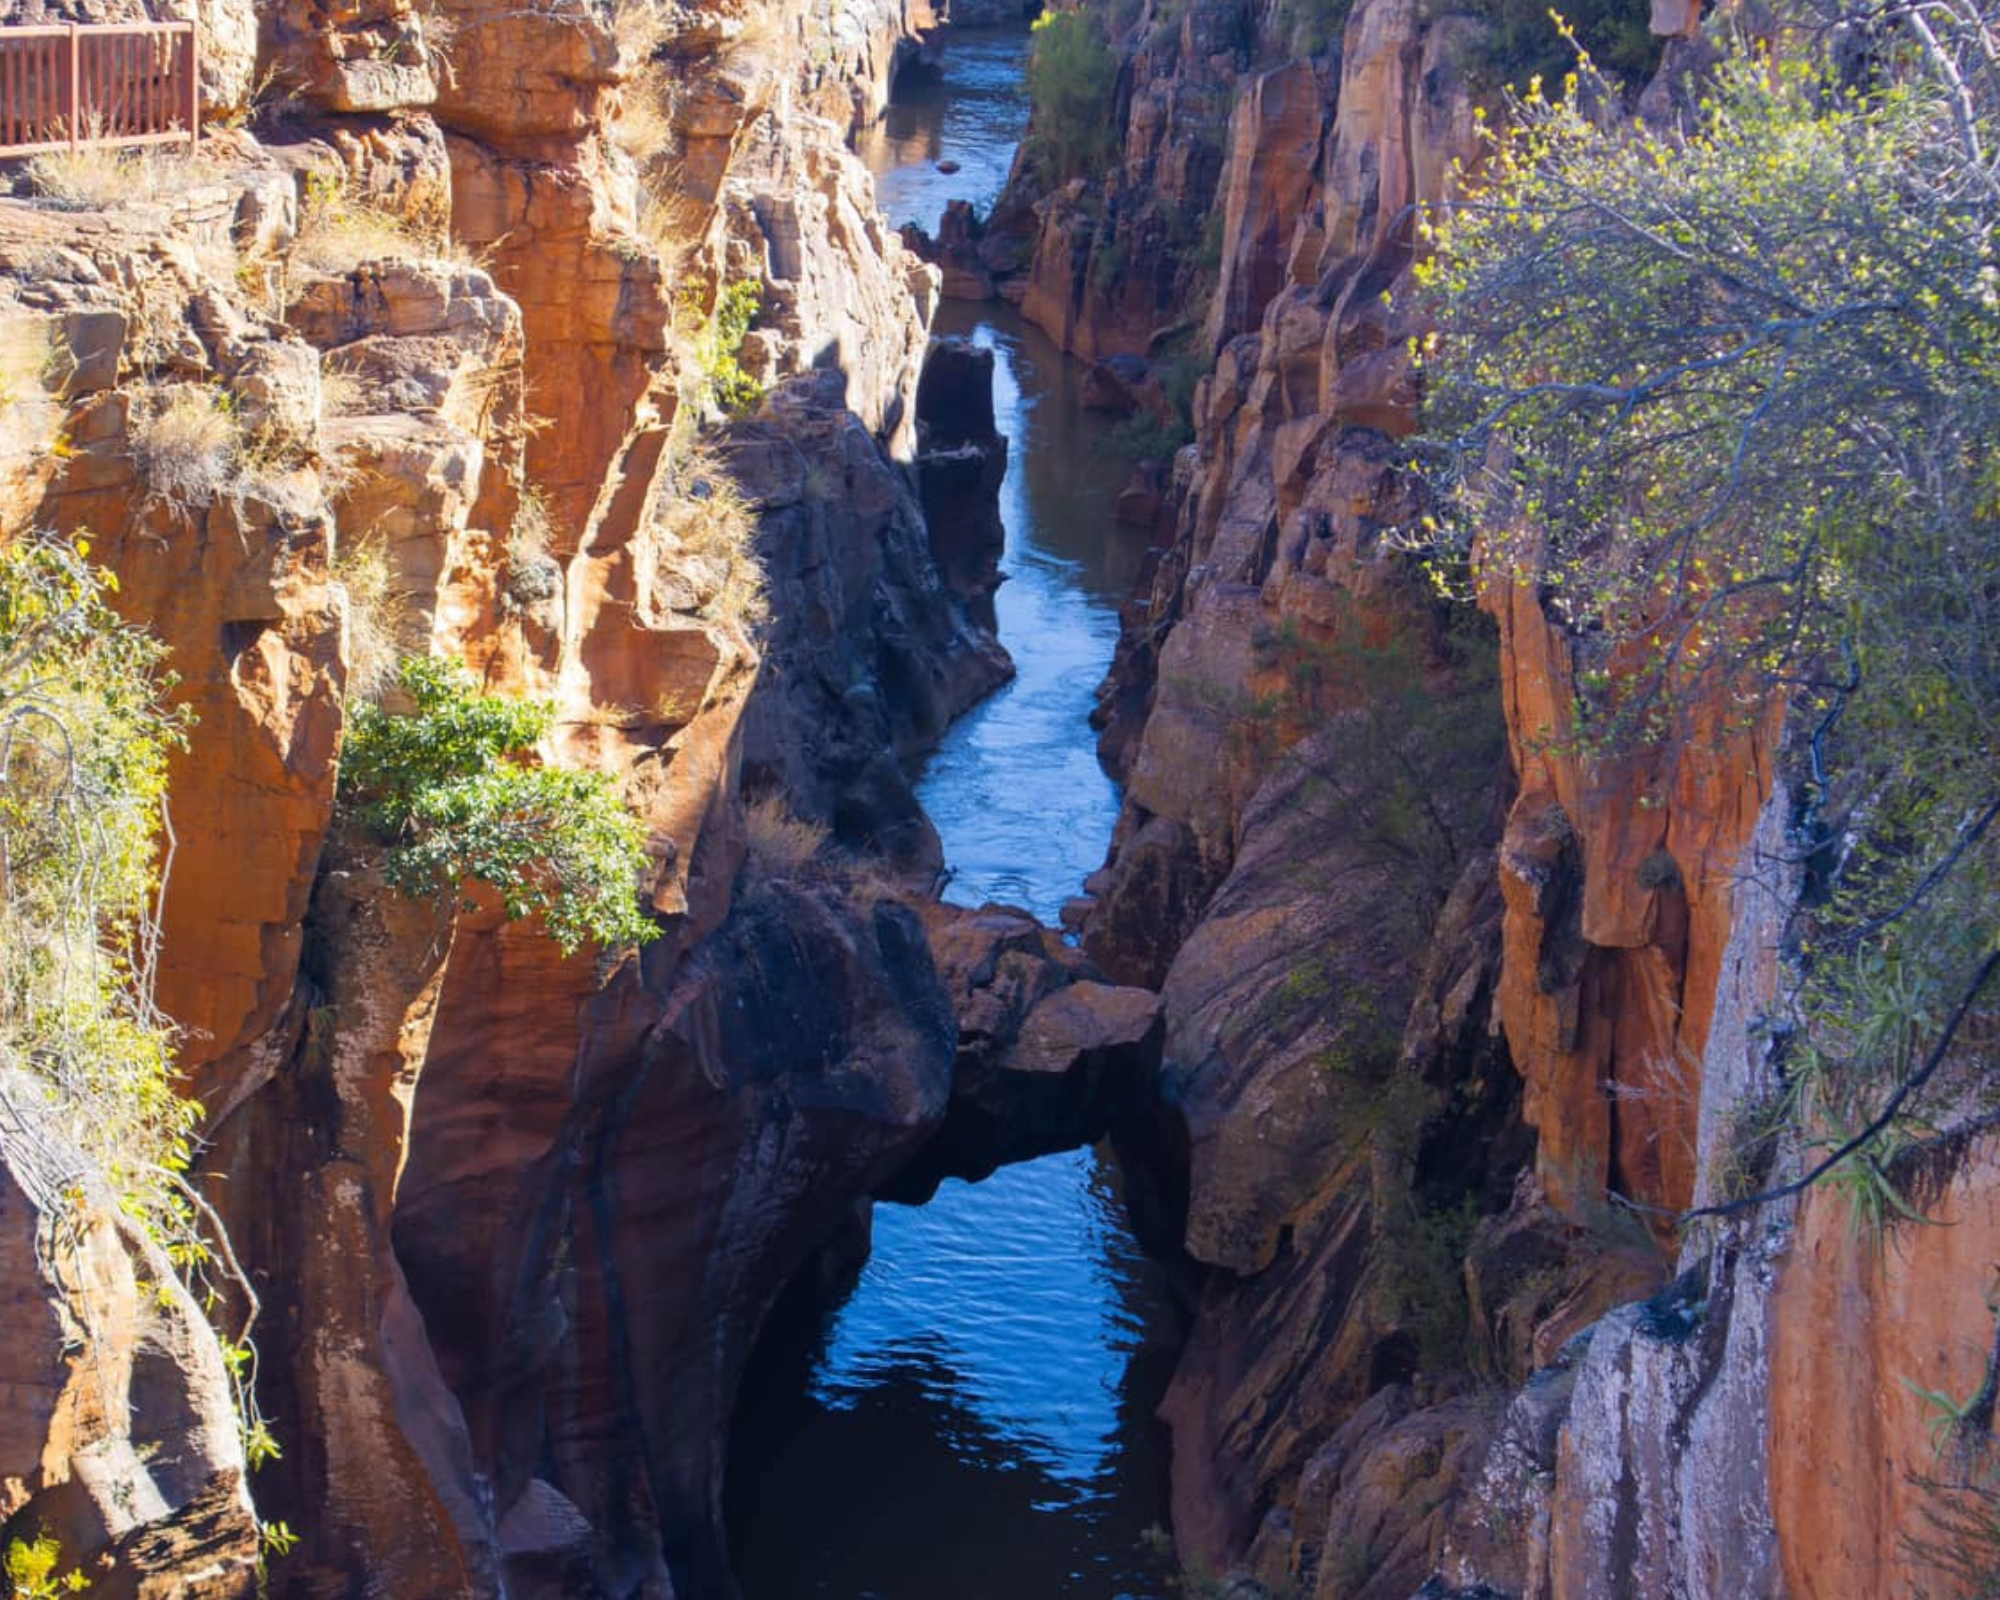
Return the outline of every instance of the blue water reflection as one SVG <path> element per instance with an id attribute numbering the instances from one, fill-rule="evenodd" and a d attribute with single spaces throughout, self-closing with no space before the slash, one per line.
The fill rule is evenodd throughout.
<path id="1" fill-rule="evenodd" d="M 1164 1514 L 1164 1444 L 1152 1414 L 1171 1367 L 1177 1327 L 1161 1276 L 1129 1238 L 1110 1158 L 1086 1149 L 1004 1169 L 979 1185 L 948 1181 L 925 1207 L 878 1206 L 871 1257 L 853 1293 L 832 1318 L 800 1328 L 783 1318 L 746 1377 L 728 1489 L 736 1566 L 748 1600 L 1165 1600 L 1170 1573 L 1150 1533 Z M 1051 345 L 1000 307 L 946 307 L 938 330 L 963 332 L 996 351 L 996 415 L 1013 448 L 1001 506 L 1008 534 L 996 614 L 1019 676 L 955 725 L 922 774 L 918 792 L 942 834 L 953 902 L 1022 904 L 1049 922 L 1104 856 L 1120 798 L 1097 764 L 1087 714 L 1117 636 L 1116 608 L 1137 574 L 1144 546 L 1110 517 L 1123 469 L 1099 448 L 1103 422 L 1078 407 L 1073 369 Z M 952 34 L 944 45 L 945 81 L 901 97 L 880 135 L 863 141 L 891 221 L 935 222 L 948 196 L 988 201 L 1001 185 L 1025 116 L 1018 83 L 1025 33 Z M 939 158 L 961 163 L 955 176 L 936 172 Z"/>

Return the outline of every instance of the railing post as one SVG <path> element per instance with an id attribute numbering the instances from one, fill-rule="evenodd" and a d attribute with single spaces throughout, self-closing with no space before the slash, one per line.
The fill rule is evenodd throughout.
<path id="1" fill-rule="evenodd" d="M 76 156 L 80 150 L 81 122 L 81 75 L 80 28 L 76 23 L 70 23 L 68 36 L 69 58 L 69 139 L 71 156 Z"/>
<path id="2" fill-rule="evenodd" d="M 186 58 L 187 64 L 187 101 L 191 151 L 198 146 L 200 135 L 200 96 L 199 83 L 200 61 L 198 23 L 190 22 L 188 26 Z"/>

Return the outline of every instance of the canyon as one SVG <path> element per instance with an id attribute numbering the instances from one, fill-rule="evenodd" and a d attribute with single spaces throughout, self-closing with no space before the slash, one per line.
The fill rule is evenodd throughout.
<path id="1" fill-rule="evenodd" d="M 1417 208 L 1449 200 L 1499 99 L 1482 16 L 1403 1 L 1143 4 L 1118 31 L 1109 166 L 1058 181 L 1020 160 L 996 205 L 898 234 L 852 148 L 940 24 L 1020 22 L 900 0 L 522 8 L 202 0 L 204 151 L 110 195 L 0 197 L 0 334 L 43 352 L 0 432 L 0 536 L 87 539 L 121 613 L 163 639 L 194 723 L 168 774 L 173 836 L 156 987 L 203 1123 L 193 1174 L 256 1298 L 255 1389 L 281 1453 L 252 1472 L 235 1428 L 226 1345 L 102 1176 L 40 1137 L 34 1086 L 0 1076 L 0 1265 L 17 1318 L 0 1440 L 8 1537 L 47 1534 L 104 1595 L 736 1597 L 723 1490 L 745 1366 L 781 1299 L 822 1300 L 866 1252 L 870 1206 L 1108 1139 L 1136 1237 L 1169 1271 L 1187 1323 L 1160 1409 L 1172 1445 L 1165 1521 L 1186 1583 L 1246 1600 L 1912 1594 L 1953 1580 L 1909 1543 L 1934 1466 L 1932 1397 L 1977 1395 L 1988 1375 L 1999 1149 L 1977 1129 L 1923 1226 L 1871 1244 L 1826 1187 L 1674 1231 L 1670 1217 L 1726 1198 L 1742 1119 L 1783 1085 L 1767 1013 L 1795 900 L 1798 761 L 1775 707 L 1746 720 L 1719 704 L 1685 744 L 1597 752 L 1568 737 L 1586 648 L 1533 572 L 1487 563 L 1472 607 L 1443 600 L 1395 539 L 1428 505 L 1399 445 L 1418 427 Z M 945 852 L 913 774 L 950 725 L 1015 671 L 996 626 L 1002 472 L 990 351 L 930 334 L 943 299 L 1003 299 L 1082 363 L 1094 402 L 1193 434 L 1114 497 L 1153 544 L 1096 701 L 1097 750 L 1121 797 L 1108 858 L 1045 925 L 1027 912 L 937 899 Z M 340 758 L 375 650 L 462 660 L 486 692 L 553 706 L 539 761 L 607 776 L 646 831 L 650 944 L 569 952 L 479 884 L 435 905 L 388 886 L 383 848 L 339 801 Z M 1642 111 L 1707 47 L 1679 8 L 1654 8 L 1662 50 Z M 196 395 L 225 440 L 175 454 L 161 423 Z M 731 349 L 714 331 L 737 284 L 757 308 Z M 0 22 L 70 16 L 14 0 Z"/>

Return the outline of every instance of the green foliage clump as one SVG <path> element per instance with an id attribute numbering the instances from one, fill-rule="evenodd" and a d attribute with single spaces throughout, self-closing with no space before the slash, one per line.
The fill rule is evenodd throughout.
<path id="1" fill-rule="evenodd" d="M 1460 617 L 1434 648 L 1450 669 L 1427 668 L 1408 629 L 1374 629 L 1360 607 L 1351 601 L 1336 608 L 1328 626 L 1310 630 L 1289 619 L 1255 640 L 1259 668 L 1278 677 L 1283 688 L 1251 707 L 1248 732 L 1274 749 L 1339 716 L 1347 721 L 1336 760 L 1315 771 L 1299 803 L 1306 814 L 1323 817 L 1380 862 L 1394 865 L 1409 885 L 1408 908 L 1413 918 L 1429 918 L 1442 905 L 1488 814 L 1490 787 L 1504 748 L 1495 639 L 1482 620 Z"/>
<path id="2" fill-rule="evenodd" d="M 744 340 L 761 307 L 761 289 L 754 279 L 740 279 L 723 284 L 700 347 L 700 360 L 713 402 L 724 412 L 735 417 L 753 412 L 763 400 L 763 386 L 741 367 L 740 356 Z"/>
<path id="3" fill-rule="evenodd" d="M 603 774 L 528 765 L 524 759 L 552 722 L 551 705 L 480 693 L 458 663 L 414 656 L 403 663 L 399 681 L 415 708 L 409 715 L 365 703 L 354 708 L 340 763 L 340 795 L 359 820 L 388 844 L 385 874 L 392 885 L 413 896 L 445 897 L 470 878 L 495 888 L 510 918 L 539 916 L 566 954 L 591 941 L 613 947 L 647 942 L 658 933 L 637 902 L 636 883 L 647 862 L 645 828 L 621 805 L 611 780 Z"/>
<path id="4" fill-rule="evenodd" d="M 1100 173 L 1116 155 L 1118 134 L 1114 114 L 1117 61 L 1096 18 L 1079 11 L 1047 11 L 1035 22 L 1027 73 L 1028 94 L 1033 108 L 1030 135 L 1033 150 L 1054 182 Z"/>
<path id="5" fill-rule="evenodd" d="M 0 1057 L 28 1068 L 47 1084 L 65 1132 L 98 1161 L 136 1212 L 182 1216 L 179 1185 L 199 1107 L 177 1094 L 173 1079 L 173 1031 L 152 1000 L 159 862 L 156 847 L 165 805 L 168 754 L 184 743 L 188 716 L 168 699 L 174 682 L 157 639 L 120 619 L 104 598 L 116 588 L 114 575 L 88 566 L 88 545 L 35 539 L 0 549 Z"/>
<path id="6" fill-rule="evenodd" d="M 1345 29 L 1352 11 L 1352 0 L 1283 0 L 1278 15 L 1279 25 L 1287 28 L 1286 40 L 1295 57 L 1318 57 L 1338 51 L 1343 41 Z"/>
<path id="7" fill-rule="evenodd" d="M 1530 584 L 1573 641 L 1579 692 L 1567 726 L 1525 732 L 1591 755 L 1651 748 L 1663 757 L 1791 720 L 1797 806 L 1788 853 L 1804 872 L 1804 903 L 1791 931 L 1788 990 L 1774 1009 L 1808 1181 L 1837 1172 L 1874 1224 L 1904 1214 L 1883 1183 L 1891 1167 L 1996 1110 L 1986 989 L 2000 966 L 2000 466 L 2000 327 L 1991 249 L 2000 193 L 1987 153 L 2000 138 L 2000 86 L 1985 66 L 1983 34 L 1947 15 L 1882 34 L 1871 64 L 1741 58 L 1722 63 L 1683 126 L 1664 132 L 1592 116 L 1603 89 L 1527 98 L 1454 208 L 1433 218 L 1426 280 L 1441 331 L 1422 355 L 1433 438 L 1428 467 L 1449 510 L 1432 532 L 1460 560 L 1476 532 L 1489 580 Z"/>
<path id="8" fill-rule="evenodd" d="M 1178 451 L 1193 438 L 1193 426 L 1177 416 L 1172 422 L 1164 421 L 1152 411 L 1142 408 L 1114 422 L 1103 435 L 1103 447 L 1112 454 L 1132 462 L 1171 461 Z"/>
<path id="9" fill-rule="evenodd" d="M 1457 1370 L 1470 1364 L 1470 1303 L 1465 1284 L 1465 1262 L 1479 1218 L 1478 1201 L 1468 1196 L 1448 1205 L 1427 1205 L 1406 1193 L 1398 1193 L 1372 1233 L 1376 1304 L 1381 1314 L 1413 1339 L 1418 1369 L 1434 1373 Z"/>
<path id="10" fill-rule="evenodd" d="M 175 1077 L 175 1029 L 153 1001 L 158 940 L 157 901 L 171 851 L 162 851 L 170 755 L 185 745 L 190 716 L 170 698 L 175 684 L 160 640 L 121 619 L 106 599 L 118 588 L 114 573 L 88 565 L 89 543 L 31 538 L 0 548 L 0 1065 L 23 1071 L 43 1088 L 49 1127 L 91 1160 L 112 1191 L 124 1224 L 159 1248 L 212 1319 L 229 1303 L 248 1307 L 234 1333 L 219 1332 L 250 1464 L 277 1453 L 253 1396 L 255 1350 L 246 1341 L 257 1310 L 213 1212 L 187 1180 L 202 1107 L 181 1093 Z M 60 1553 L 51 1539 L 11 1542 L 4 1565 L 17 1594 L 47 1594 L 79 1586 L 77 1573 L 57 1579 Z M 59 1229 L 86 1191 L 80 1182 L 51 1202 Z M 163 1304 L 180 1291 L 160 1283 Z"/>
<path id="11" fill-rule="evenodd" d="M 60 1600 L 61 1596 L 87 1591 L 92 1585 L 81 1571 L 75 1568 L 59 1575 L 62 1559 L 61 1544 L 54 1536 L 42 1533 L 31 1539 L 18 1537 L 10 1539 L 0 1560 L 13 1600 Z"/>
<path id="12" fill-rule="evenodd" d="M 1180 449 L 1194 439 L 1193 397 L 1205 367 L 1176 340 L 1153 366 L 1166 405 L 1164 414 L 1144 405 L 1113 423 L 1102 437 L 1102 448 L 1130 462 L 1171 461 Z"/>

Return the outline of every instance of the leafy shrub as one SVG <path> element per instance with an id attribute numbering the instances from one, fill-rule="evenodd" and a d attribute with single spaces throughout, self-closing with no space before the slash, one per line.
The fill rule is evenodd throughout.
<path id="1" fill-rule="evenodd" d="M 1317 57 L 1337 51 L 1342 43 L 1347 22 L 1352 11 L 1352 0 L 1285 0 L 1278 15 L 1284 25 L 1288 25 L 1287 42 L 1294 55 L 1300 57 Z"/>
<path id="2" fill-rule="evenodd" d="M 119 618 L 104 598 L 117 589 L 114 574 L 88 566 L 89 544 L 35 539 L 0 549 L 0 1061 L 21 1066 L 46 1087 L 53 1130 L 92 1159 L 116 1196 L 124 1222 L 164 1249 L 194 1303 L 215 1320 L 231 1302 L 248 1307 L 233 1333 L 218 1329 L 251 1466 L 278 1453 L 253 1393 L 255 1353 L 248 1340 L 257 1300 L 235 1266 L 215 1213 L 185 1180 L 201 1107 L 178 1092 L 174 1069 L 175 1031 L 152 999 L 158 936 L 155 899 L 166 870 L 160 846 L 170 753 L 184 745 L 190 717 L 170 700 L 175 682 L 158 639 Z M 50 1539 L 9 1544 L 5 1570 L 17 1593 L 55 1593 L 59 1552 Z"/>
<path id="3" fill-rule="evenodd" d="M 1113 100 L 1118 65 L 1095 17 L 1081 12 L 1049 11 L 1035 21 L 1026 77 L 1032 112 L 1030 139 L 1057 182 L 1102 171 L 1117 153 L 1117 133 Z"/>
<path id="4" fill-rule="evenodd" d="M 636 883 L 647 863 L 645 829 L 620 803 L 611 780 L 603 774 L 526 765 L 525 757 L 552 724 L 551 705 L 479 693 L 461 665 L 417 656 L 404 661 L 399 681 L 415 707 L 407 716 L 369 703 L 355 707 L 343 751 L 339 781 L 342 800 L 388 847 L 385 872 L 390 884 L 413 896 L 445 898 L 470 878 L 495 888 L 510 918 L 539 916 L 566 954 L 588 941 L 613 946 L 646 943 L 658 933 L 637 902 Z"/>
<path id="5" fill-rule="evenodd" d="M 1111 453 L 1130 461 L 1170 461 L 1180 449 L 1193 439 L 1193 426 L 1177 417 L 1172 423 L 1163 421 L 1151 411 L 1142 408 L 1114 422 L 1103 434 L 1103 447 Z"/>
<path id="6" fill-rule="evenodd" d="M 1667 132 L 1595 116 L 1604 89 L 1525 101 L 1450 215 L 1438 218 L 1428 279 L 1442 331 L 1423 359 L 1447 547 L 1461 554 L 1476 531 L 1493 580 L 1532 584 L 1577 651 L 1577 701 L 1548 736 L 1588 756 L 1650 749 L 1668 764 L 1719 714 L 1733 735 L 1792 719 L 1797 810 L 1786 852 L 1807 874 L 1784 987 L 1772 1010 L 1808 1166 L 1792 1187 L 1837 1174 L 1871 1223 L 1901 1215 L 1882 1160 L 1992 1106 L 1989 988 L 2000 974 L 2000 523 L 1990 442 L 2000 428 L 2000 348 L 1990 243 L 2000 208 L 1986 153 L 2000 134 L 2000 88 L 1985 71 L 1986 34 L 1949 17 L 1882 54 L 1865 88 L 1845 63 L 1747 57 L 1720 65 L 1684 123 Z"/>
<path id="7" fill-rule="evenodd" d="M 0 1056 L 29 1065 L 56 1093 L 63 1126 L 144 1209 L 175 1209 L 172 1177 L 184 1169 L 197 1108 L 174 1092 L 171 1027 L 153 1008 L 150 983 L 155 939 L 151 902 L 160 878 L 155 849 L 166 788 L 168 754 L 184 742 L 187 718 L 168 698 L 173 682 L 159 641 L 120 620 L 103 598 L 115 581 L 87 565 L 88 545 L 25 540 L 0 551 Z"/>
<path id="8" fill-rule="evenodd" d="M 1497 0 L 1475 12 L 1490 25 L 1486 45 L 1473 64 L 1474 77 L 1524 90 L 1536 77 L 1552 85 L 1576 68 L 1579 48 L 1588 55 L 1598 71 L 1626 86 L 1644 84 L 1659 64 L 1663 42 L 1650 32 L 1648 7 L 1643 0 L 1568 0 L 1553 8 L 1544 0 Z"/>
<path id="9" fill-rule="evenodd" d="M 711 399 L 726 415 L 739 416 L 754 411 L 763 400 L 763 386 L 740 365 L 740 353 L 746 336 L 761 306 L 761 288 L 755 280 L 741 279 L 723 284 L 699 347 L 699 359 Z"/>
<path id="10" fill-rule="evenodd" d="M 9 1540 L 0 1564 L 9 1585 L 9 1594 L 17 1600 L 60 1600 L 61 1596 L 85 1592 L 92 1586 L 81 1570 L 74 1568 L 58 1577 L 63 1557 L 60 1542 L 51 1535 L 39 1532 L 32 1540 L 18 1537 Z"/>

